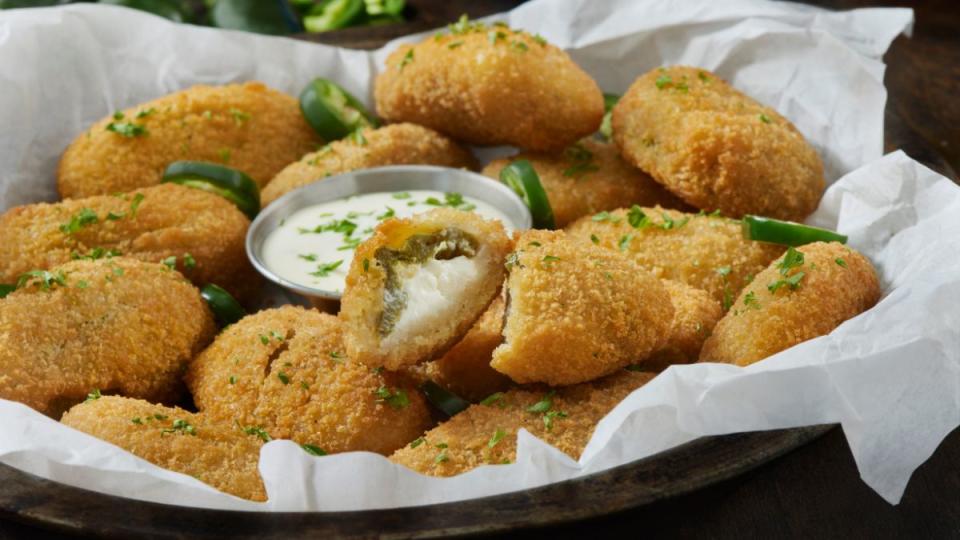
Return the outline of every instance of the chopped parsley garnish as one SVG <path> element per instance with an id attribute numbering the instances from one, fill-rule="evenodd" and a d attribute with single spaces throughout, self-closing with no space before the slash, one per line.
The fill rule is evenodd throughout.
<path id="1" fill-rule="evenodd" d="M 181 419 L 173 420 L 171 427 L 161 431 L 162 435 L 173 433 L 177 433 L 195 436 L 196 432 L 195 428 L 188 421 Z"/>
<path id="2" fill-rule="evenodd" d="M 408 192 L 400 192 L 392 194 L 392 198 L 400 200 L 408 199 L 411 198 L 411 194 Z"/>
<path id="3" fill-rule="evenodd" d="M 97 400 L 101 398 L 102 396 L 100 390 L 95 388 L 86 396 L 85 402 L 89 402 Z"/>
<path id="4" fill-rule="evenodd" d="M 89 251 L 87 254 L 83 255 L 76 251 L 71 252 L 71 259 L 76 260 L 98 260 L 102 258 L 110 258 L 122 255 L 118 250 L 112 249 L 107 250 L 101 247 L 96 247 Z"/>
<path id="5" fill-rule="evenodd" d="M 568 159 L 574 162 L 587 162 L 591 161 L 593 157 L 593 153 L 588 149 L 579 143 L 577 143 L 565 149 L 564 154 Z"/>
<path id="6" fill-rule="evenodd" d="M 344 354 L 338 351 L 331 351 L 330 350 L 329 355 L 334 361 L 341 362 L 344 358 Z"/>
<path id="7" fill-rule="evenodd" d="M 282 371 L 278 371 L 277 377 L 284 385 L 288 385 L 290 383 L 290 379 L 288 375 Z"/>
<path id="8" fill-rule="evenodd" d="M 553 410 L 553 398 L 556 392 L 551 390 L 539 401 L 525 409 L 529 412 L 543 415 L 543 421 L 547 430 L 551 430 L 553 425 L 554 418 L 563 418 L 568 417 L 566 413 L 561 411 Z"/>
<path id="9" fill-rule="evenodd" d="M 670 215 L 663 211 L 661 214 L 664 221 L 660 226 L 664 230 L 678 229 L 684 226 L 689 222 L 690 218 L 686 217 L 680 220 L 674 220 Z"/>
<path id="10" fill-rule="evenodd" d="M 362 266 L 365 273 L 366 272 L 369 270 L 369 259 L 365 258 L 364 258 L 362 262 Z"/>
<path id="11" fill-rule="evenodd" d="M 805 272 L 800 271 L 792 275 L 792 276 L 777 280 L 768 284 L 768 289 L 771 293 L 775 293 L 779 289 L 784 286 L 788 286 L 790 290 L 797 290 L 800 286 L 800 282 L 805 275 Z"/>
<path id="12" fill-rule="evenodd" d="M 505 436 L 506 434 L 504 430 L 500 428 L 497 428 L 493 435 L 490 439 L 487 444 L 488 448 L 492 448 L 498 444 Z"/>
<path id="13" fill-rule="evenodd" d="M 344 219 L 342 220 L 337 220 L 316 226 L 314 229 L 308 229 L 300 228 L 299 231 L 301 234 L 312 233 L 318 233 L 331 232 L 340 233 L 349 236 L 352 234 L 357 227 L 357 223 Z"/>
<path id="14" fill-rule="evenodd" d="M 108 124 L 105 129 L 127 138 L 133 138 L 143 136 L 148 134 L 148 131 L 145 125 L 129 122 L 122 122 L 116 121 Z"/>
<path id="15" fill-rule="evenodd" d="M 835 263 L 839 266 L 846 268 L 847 266 L 847 264 L 844 259 L 840 258 L 836 258 L 838 259 L 835 259 Z"/>
<path id="16" fill-rule="evenodd" d="M 414 50 L 411 48 L 406 52 L 398 66 L 398 71 L 402 71 L 404 67 L 413 62 L 414 58 Z"/>
<path id="17" fill-rule="evenodd" d="M 599 244 L 600 240 L 595 234 L 591 234 L 590 236 L 591 242 L 595 244 Z"/>
<path id="18" fill-rule="evenodd" d="M 380 386 L 374 393 L 377 397 L 376 402 L 381 403 L 385 403 L 395 410 L 403 409 L 409 405 L 409 398 L 404 390 L 391 391 L 387 386 Z"/>
<path id="19" fill-rule="evenodd" d="M 698 74 L 698 78 L 704 83 L 709 83 L 711 79 L 709 78 L 705 72 L 699 70 Z"/>
<path id="20" fill-rule="evenodd" d="M 312 456 L 319 457 L 326 456 L 327 452 L 321 448 L 315 445 L 309 444 L 300 444 L 301 448 L 307 453 Z"/>
<path id="21" fill-rule="evenodd" d="M 145 197 L 142 193 L 135 194 L 130 207 L 130 214 L 131 218 L 135 218 L 140 205 Z"/>
<path id="22" fill-rule="evenodd" d="M 542 262 L 546 263 L 550 264 L 548 263 L 556 262 L 561 260 L 560 258 L 552 255 L 545 255 L 542 260 Z"/>
<path id="23" fill-rule="evenodd" d="M 235 385 L 237 381 L 237 379 L 235 376 L 231 375 L 228 380 L 230 385 Z"/>
<path id="24" fill-rule="evenodd" d="M 269 433 L 259 426 L 241 427 L 238 422 L 238 426 L 245 434 L 255 436 L 266 442 L 272 441 L 272 438 Z"/>
<path id="25" fill-rule="evenodd" d="M 65 234 L 69 235 L 77 232 L 84 227 L 99 222 L 96 212 L 89 208 L 82 208 L 77 214 L 73 215 L 68 223 L 60 225 L 59 230 Z"/>
<path id="26" fill-rule="evenodd" d="M 592 221 L 597 222 L 604 222 L 617 223 L 622 219 L 619 217 L 614 215 L 607 211 L 602 211 L 592 216 Z"/>
<path id="27" fill-rule="evenodd" d="M 377 221 L 381 221 L 395 217 L 395 210 L 387 205 L 387 210 L 382 214 L 376 216 Z"/>
<path id="28" fill-rule="evenodd" d="M 492 394 L 480 402 L 481 405 L 491 406 L 496 404 L 501 408 L 505 406 L 504 397 L 505 399 L 505 394 L 502 392 L 497 392 Z"/>
<path id="29" fill-rule="evenodd" d="M 567 177 L 578 179 L 592 172 L 595 172 L 599 170 L 599 166 L 588 162 L 584 162 L 575 164 L 564 170 L 562 174 Z"/>
<path id="30" fill-rule="evenodd" d="M 194 257 L 189 253 L 183 253 L 183 262 L 185 269 L 190 270 L 194 269 L 197 263 Z"/>
<path id="31" fill-rule="evenodd" d="M 169 256 L 160 262 L 169 269 L 174 270 L 176 266 L 177 258 L 176 256 Z"/>
<path id="32" fill-rule="evenodd" d="M 350 138 L 353 142 L 359 146 L 365 146 L 369 143 L 359 128 L 351 133 Z"/>
<path id="33" fill-rule="evenodd" d="M 343 259 L 332 262 L 324 263 L 319 265 L 317 271 L 309 273 L 311 276 L 320 277 L 326 277 L 333 271 L 343 264 Z"/>
<path id="34" fill-rule="evenodd" d="M 153 114 L 156 112 L 156 108 L 150 107 L 152 108 L 145 109 L 138 112 L 135 116 L 136 119 L 144 118 Z"/>
<path id="35" fill-rule="evenodd" d="M 434 463 L 437 464 L 448 461 L 449 460 L 447 447 L 444 445 L 441 450 L 434 459 Z"/>
<path id="36" fill-rule="evenodd" d="M 358 237 L 348 237 L 350 236 L 344 238 L 342 245 L 337 247 L 337 251 L 343 251 L 354 250 L 361 244 L 363 240 Z"/>
<path id="37" fill-rule="evenodd" d="M 633 238 L 633 234 L 629 234 L 621 237 L 618 243 L 618 247 L 620 251 L 625 251 L 628 249 Z"/>
<path id="38" fill-rule="evenodd" d="M 544 47 L 548 44 L 545 38 L 543 38 L 540 34 L 536 34 L 532 36 L 532 38 L 535 42 Z"/>
<path id="39" fill-rule="evenodd" d="M 673 82 L 670 76 L 666 74 L 662 74 L 656 79 L 655 84 L 658 89 L 662 89 L 668 86 Z"/>
<path id="40" fill-rule="evenodd" d="M 43 291 L 49 291 L 55 285 L 66 286 L 66 275 L 61 271 L 52 272 L 43 270 L 35 270 L 24 273 L 20 276 L 16 284 L 17 289 L 24 287 L 30 280 L 34 278 L 38 280 L 34 285 L 38 287 Z"/>
<path id="41" fill-rule="evenodd" d="M 409 446 L 412 450 L 412 448 L 416 448 L 426 442 L 426 440 L 424 437 L 420 437 L 409 443 Z"/>
<path id="42" fill-rule="evenodd" d="M 526 52 L 529 48 L 526 43 L 518 40 L 511 41 L 510 47 L 520 52 Z"/>
<path id="43" fill-rule="evenodd" d="M 724 267 L 720 267 L 715 270 L 721 277 L 723 288 L 722 306 L 724 311 L 728 311 L 733 304 L 734 300 L 732 292 L 730 289 L 729 284 L 727 279 L 732 270 L 728 265 Z"/>
<path id="44" fill-rule="evenodd" d="M 229 111 L 230 114 L 233 118 L 237 125 L 241 125 L 247 121 L 251 118 L 251 114 L 245 112 L 241 110 L 234 108 L 230 108 Z"/>
<path id="45" fill-rule="evenodd" d="M 754 309 L 760 309 L 760 304 L 756 297 L 754 292 L 750 290 L 746 295 L 743 302 L 746 307 Z"/>
<path id="46" fill-rule="evenodd" d="M 131 422 L 138 425 L 143 425 L 143 422 L 140 417 L 136 417 L 132 419 Z"/>
<path id="47" fill-rule="evenodd" d="M 259 337 L 260 340 L 262 344 L 267 345 L 270 341 L 269 337 L 261 334 Z"/>
<path id="48" fill-rule="evenodd" d="M 641 229 L 650 226 L 651 222 L 647 215 L 643 211 L 639 205 L 633 205 L 627 214 L 628 223 L 635 229 Z"/>
<path id="49" fill-rule="evenodd" d="M 498 39 L 506 39 L 506 33 L 502 31 L 498 31 L 490 30 L 487 35 L 489 41 L 491 45 L 495 45 Z"/>
<path id="50" fill-rule="evenodd" d="M 759 119 L 764 123 L 770 124 L 771 120 L 766 114 L 762 113 L 759 115 Z"/>
<path id="51" fill-rule="evenodd" d="M 552 429 L 553 423 L 553 418 L 565 418 L 568 416 L 567 413 L 560 411 L 555 411 L 551 410 L 551 411 L 546 412 L 543 418 L 544 424 L 548 431 Z"/>
<path id="52" fill-rule="evenodd" d="M 463 45 L 464 42 L 462 40 L 458 40 L 456 41 L 450 42 L 447 46 L 448 49 L 454 49 L 458 47 Z"/>
<path id="53" fill-rule="evenodd" d="M 301 381 L 300 384 L 301 389 L 305 390 L 309 390 L 310 386 L 307 382 L 303 381 Z"/>
<path id="54" fill-rule="evenodd" d="M 318 257 L 317 254 L 311 253 L 309 254 L 298 254 L 298 258 L 300 258 L 309 262 L 316 262 Z"/>

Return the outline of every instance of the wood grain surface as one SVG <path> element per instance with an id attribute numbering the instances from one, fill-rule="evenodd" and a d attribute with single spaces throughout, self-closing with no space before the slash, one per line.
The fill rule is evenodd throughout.
<path id="1" fill-rule="evenodd" d="M 516 533 L 527 538 L 643 537 L 714 538 L 960 538 L 960 430 L 952 433 L 929 461 L 916 472 L 900 505 L 891 507 L 861 481 L 840 429 L 835 429 L 822 438 L 749 473 L 694 493 L 598 519 Z M 867 0 L 817 0 L 812 3 L 835 9 L 887 5 L 911 6 L 917 12 L 913 38 L 898 37 L 885 59 L 888 65 L 885 81 L 890 93 L 886 114 L 887 151 L 902 147 L 908 154 L 955 179 L 960 166 L 960 4 L 955 0 L 931 0 L 915 2 L 874 2 Z M 457 17 L 466 3 L 471 17 L 502 10 L 516 3 L 506 0 L 465 2 L 410 0 L 419 18 L 407 28 L 381 28 L 374 35 L 362 29 L 343 30 L 340 37 L 324 36 L 320 40 L 358 47 L 373 47 L 387 39 L 412 31 L 425 30 Z M 0 539 L 42 539 L 63 537 L 31 526 L 0 520 Z M 121 520 L 123 516 L 104 516 L 104 520 Z"/>

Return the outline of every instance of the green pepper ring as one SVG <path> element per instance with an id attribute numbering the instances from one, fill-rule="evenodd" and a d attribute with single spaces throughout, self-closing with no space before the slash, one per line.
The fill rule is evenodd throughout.
<path id="1" fill-rule="evenodd" d="M 319 3 L 305 16 L 303 21 L 306 32 L 317 33 L 346 27 L 364 12 L 366 2 L 362 0 L 330 0 Z"/>
<path id="2" fill-rule="evenodd" d="M 217 285 L 211 284 L 206 284 L 199 290 L 202 297 L 207 303 L 216 320 L 219 327 L 224 328 L 238 321 L 246 316 L 246 312 L 236 299 L 226 291 Z"/>
<path id="3" fill-rule="evenodd" d="M 260 199 L 259 190 L 255 182 L 248 176 L 240 171 L 212 163 L 193 161 L 178 161 L 170 164 L 165 170 L 162 183 L 174 183 L 220 195 L 234 203 L 239 209 L 251 219 L 255 218 L 260 209 Z"/>
<path id="4" fill-rule="evenodd" d="M 455 416 L 470 406 L 469 402 L 441 387 L 432 381 L 428 380 L 421 385 L 420 389 L 432 405 L 449 417 Z"/>
<path id="5" fill-rule="evenodd" d="M 747 215 L 742 219 L 744 235 L 747 239 L 796 247 L 817 241 L 846 243 L 848 237 L 830 230 L 805 225 L 797 223 L 751 215 Z"/>
<path id="6" fill-rule="evenodd" d="M 555 221 L 553 213 L 546 193 L 535 170 L 528 160 L 522 159 L 512 162 L 502 169 L 499 176 L 500 180 L 514 191 L 524 202 L 530 210 L 534 229 L 555 229 Z"/>
<path id="7" fill-rule="evenodd" d="M 341 139 L 361 127 L 377 127 L 378 123 L 376 119 L 361 102 L 338 85 L 326 79 L 316 78 L 300 93 L 300 106 L 303 116 L 319 135 L 328 141 Z M 356 118 L 350 120 L 345 115 L 345 108 L 349 108 L 356 112 Z"/>

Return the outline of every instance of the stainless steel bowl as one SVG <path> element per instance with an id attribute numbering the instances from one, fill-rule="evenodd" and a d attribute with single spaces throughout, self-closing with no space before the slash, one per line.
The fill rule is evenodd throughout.
<path id="1" fill-rule="evenodd" d="M 507 226 L 515 230 L 529 229 L 533 221 L 526 205 L 511 189 L 492 179 L 466 170 L 424 165 L 399 165 L 353 171 L 330 177 L 307 185 L 286 194 L 269 205 L 258 215 L 249 228 L 246 238 L 246 249 L 248 257 L 256 269 L 269 280 L 287 290 L 305 297 L 313 304 L 322 309 L 334 311 L 341 293 L 306 286 L 289 281 L 273 273 L 263 261 L 262 248 L 266 239 L 282 220 L 305 207 L 367 193 L 412 191 L 417 190 L 435 190 L 445 192 L 456 192 L 486 202 L 503 212 L 511 221 Z"/>

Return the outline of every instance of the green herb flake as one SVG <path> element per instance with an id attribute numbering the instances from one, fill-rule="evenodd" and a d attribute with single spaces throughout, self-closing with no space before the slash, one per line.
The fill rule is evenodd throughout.
<path id="1" fill-rule="evenodd" d="M 408 192 L 397 192 L 399 193 L 394 193 L 392 194 L 392 198 L 400 200 L 410 199 L 412 195 Z"/>
<path id="2" fill-rule="evenodd" d="M 20 275 L 16 284 L 16 289 L 21 289 L 32 279 L 38 279 L 34 286 L 38 287 L 43 291 L 50 291 L 54 285 L 66 286 L 66 275 L 61 271 L 52 272 L 43 270 L 33 270 Z"/>
<path id="3" fill-rule="evenodd" d="M 839 266 L 846 268 L 847 266 L 847 264 L 844 259 L 840 258 L 836 258 L 838 259 L 835 259 L 835 263 Z"/>
<path id="4" fill-rule="evenodd" d="M 591 220 L 595 222 L 604 222 L 617 223 L 621 221 L 620 217 L 614 215 L 607 211 L 602 211 L 592 216 Z"/>
<path id="5" fill-rule="evenodd" d="M 706 84 L 710 82 L 711 80 L 709 76 L 703 71 L 699 71 L 698 73 L 698 77 L 702 82 Z"/>
<path id="6" fill-rule="evenodd" d="M 392 207 L 386 206 L 387 210 L 383 213 L 375 217 L 377 220 L 381 221 L 395 217 L 396 213 Z"/>
<path id="7" fill-rule="evenodd" d="M 134 118 L 139 119 L 147 117 L 155 113 L 156 109 L 152 107 L 151 108 L 145 109 L 138 112 Z"/>
<path id="8" fill-rule="evenodd" d="M 448 450 L 445 445 L 434 459 L 434 463 L 437 464 L 448 461 L 449 459 L 448 454 Z"/>
<path id="9" fill-rule="evenodd" d="M 506 395 L 502 392 L 497 392 L 492 394 L 480 402 L 481 405 L 490 406 L 496 404 L 502 408 L 505 404 L 504 399 Z"/>
<path id="10" fill-rule="evenodd" d="M 127 138 L 133 138 L 147 135 L 148 131 L 145 125 L 128 122 L 111 122 L 105 127 L 106 131 L 110 131 Z"/>
<path id="11" fill-rule="evenodd" d="M 259 337 L 260 340 L 263 345 L 265 345 L 269 344 L 269 337 L 261 334 Z"/>
<path id="12" fill-rule="evenodd" d="M 170 427 L 161 431 L 162 435 L 177 433 L 184 435 L 196 436 L 196 430 L 190 423 L 182 419 L 175 419 Z"/>
<path id="13" fill-rule="evenodd" d="M 315 272 L 310 273 L 311 276 L 320 277 L 326 277 L 337 268 L 342 265 L 343 261 L 342 259 L 332 262 L 320 264 Z"/>
<path id="14" fill-rule="evenodd" d="M 85 403 L 97 400 L 102 397 L 101 391 L 99 389 L 95 388 L 86 396 Z"/>
<path id="15" fill-rule="evenodd" d="M 600 240 L 595 234 L 591 234 L 590 237 L 591 242 L 594 244 L 599 244 Z"/>
<path id="16" fill-rule="evenodd" d="M 73 215 L 68 223 L 60 225 L 59 230 L 65 234 L 70 235 L 77 232 L 84 227 L 100 222 L 97 215 L 92 209 L 84 207 L 77 214 Z"/>
<path id="17" fill-rule="evenodd" d="M 307 453 L 312 456 L 319 457 L 328 455 L 326 451 L 319 447 L 315 445 L 309 444 L 300 444 L 301 448 Z"/>
<path id="18" fill-rule="evenodd" d="M 539 34 L 536 34 L 532 36 L 532 38 L 535 42 L 544 47 L 546 47 L 548 41 Z"/>
<path id="19" fill-rule="evenodd" d="M 256 436 L 266 443 L 272 441 L 272 438 L 266 430 L 259 426 L 255 426 L 243 427 L 237 424 L 241 431 L 248 435 Z"/>
<path id="20" fill-rule="evenodd" d="M 141 204 L 145 197 L 142 193 L 135 194 L 131 203 L 130 210 L 130 217 L 132 218 L 136 217 L 137 212 Z"/>
<path id="21" fill-rule="evenodd" d="M 190 270 L 194 269 L 197 263 L 194 257 L 189 253 L 183 253 L 183 262 L 185 269 Z"/>
<path id="22" fill-rule="evenodd" d="M 672 84 L 672 80 L 670 76 L 664 73 L 659 76 L 655 81 L 655 84 L 658 89 L 662 89 Z"/>
<path id="23" fill-rule="evenodd" d="M 457 48 L 463 45 L 464 42 L 461 40 L 457 40 L 447 44 L 447 48 L 452 50 Z"/>
<path id="24" fill-rule="evenodd" d="M 490 439 L 487 444 L 488 448 L 492 448 L 495 446 L 505 437 L 506 433 L 503 429 L 497 428 L 493 435 Z"/>
<path id="25" fill-rule="evenodd" d="M 556 392 L 551 390 L 552 391 L 547 392 L 541 400 L 531 406 L 527 407 L 526 411 L 533 413 L 545 413 L 551 409 L 552 405 L 552 399 Z"/>
<path id="26" fill-rule="evenodd" d="M 143 425 L 143 422 L 140 417 L 136 417 L 131 420 L 132 423 L 135 424 L 139 425 Z"/>
<path id="27" fill-rule="evenodd" d="M 652 223 L 648 217 L 643 211 L 641 207 L 637 205 L 633 205 L 627 214 L 628 223 L 635 229 L 642 229 L 650 226 Z"/>
<path id="28" fill-rule="evenodd" d="M 769 124 L 771 123 L 771 120 L 766 114 L 762 113 L 759 116 L 760 121 L 764 123 Z"/>
<path id="29" fill-rule="evenodd" d="M 749 308 L 754 309 L 760 309 L 760 304 L 756 297 L 755 293 L 752 290 L 745 295 L 744 300 L 744 305 Z"/>
<path id="30" fill-rule="evenodd" d="M 230 385 L 235 385 L 237 381 L 237 380 L 236 376 L 231 375 L 228 380 Z"/>
<path id="31" fill-rule="evenodd" d="M 685 217 L 679 220 L 674 220 L 670 215 L 663 211 L 661 214 L 663 221 L 660 226 L 663 230 L 667 230 L 678 229 L 684 226 L 688 223 L 690 219 L 689 217 Z"/>
<path id="32" fill-rule="evenodd" d="M 404 67 L 413 62 L 414 58 L 414 50 L 411 48 L 406 52 L 398 66 L 398 71 L 402 71 Z"/>
<path id="33" fill-rule="evenodd" d="M 160 262 L 170 270 L 174 270 L 176 266 L 177 258 L 176 256 L 169 256 Z"/>
<path id="34" fill-rule="evenodd" d="M 625 251 L 628 249 L 633 238 L 633 234 L 629 234 L 621 237 L 618 243 L 618 247 L 621 252 Z"/>
<path id="35" fill-rule="evenodd" d="M 527 52 L 529 48 L 526 43 L 518 40 L 515 40 L 510 43 L 511 48 L 520 52 Z"/>
<path id="36" fill-rule="evenodd" d="M 362 265 L 364 272 L 368 272 L 369 270 L 369 259 L 365 258 L 364 258 L 362 262 Z"/>
<path id="37" fill-rule="evenodd" d="M 375 401 L 378 403 L 385 403 L 395 410 L 399 410 L 408 406 L 410 402 L 408 396 L 404 390 L 392 391 L 387 386 L 380 386 L 374 393 L 377 398 Z"/>
<path id="38" fill-rule="evenodd" d="M 287 374 L 282 371 L 278 371 L 277 376 L 278 378 L 284 385 L 288 385 L 290 382 L 290 378 Z"/>
<path id="39" fill-rule="evenodd" d="M 237 125 L 241 125 L 252 118 L 251 114 L 235 108 L 230 108 L 228 112 L 232 117 Z"/>
<path id="40" fill-rule="evenodd" d="M 408 445 L 411 449 L 416 448 L 426 442 L 426 439 L 423 437 L 419 437 L 413 441 Z"/>
<path id="41" fill-rule="evenodd" d="M 350 134 L 350 138 L 353 142 L 359 146 L 365 146 L 369 143 L 363 134 L 362 129 L 357 129 Z"/>
<path id="42" fill-rule="evenodd" d="M 305 260 L 309 262 L 316 262 L 318 257 L 318 255 L 313 253 L 308 253 L 310 254 L 298 254 L 298 258 Z"/>
<path id="43" fill-rule="evenodd" d="M 566 169 L 562 172 L 563 176 L 579 179 L 593 172 L 599 171 L 599 166 L 588 162 L 583 163 L 577 163 Z"/>
<path id="44" fill-rule="evenodd" d="M 560 411 L 555 411 L 551 410 L 546 412 L 543 417 L 543 420 L 545 427 L 548 431 L 552 429 L 553 425 L 553 418 L 565 418 L 568 416 L 567 413 Z"/>
<path id="45" fill-rule="evenodd" d="M 556 262 L 561 260 L 560 258 L 552 255 L 545 255 L 542 260 L 542 262 L 546 263 L 550 264 L 548 263 Z"/>

